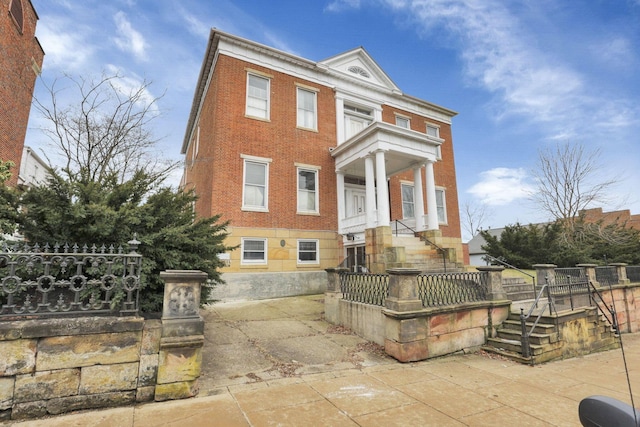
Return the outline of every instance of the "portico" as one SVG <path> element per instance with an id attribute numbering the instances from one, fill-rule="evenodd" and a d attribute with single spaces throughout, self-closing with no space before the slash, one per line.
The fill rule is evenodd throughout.
<path id="1" fill-rule="evenodd" d="M 437 150 L 444 140 L 426 134 L 379 121 L 378 120 L 331 151 L 331 155 L 335 158 L 338 201 L 339 233 L 344 235 L 358 233 L 362 233 L 367 229 L 390 226 L 390 211 L 387 179 L 396 174 L 413 169 L 416 231 L 439 230 L 436 208 L 436 190 L 433 165 L 437 160 Z M 426 181 L 427 213 L 424 208 L 422 172 L 424 166 Z M 360 198 L 362 194 L 362 181 L 364 177 L 364 209 L 358 201 L 356 187 L 360 187 Z"/>

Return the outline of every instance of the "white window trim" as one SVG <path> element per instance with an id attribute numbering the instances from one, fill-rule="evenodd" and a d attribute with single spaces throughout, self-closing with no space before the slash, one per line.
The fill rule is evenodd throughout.
<path id="1" fill-rule="evenodd" d="M 301 129 L 317 131 L 318 129 L 318 112 L 317 97 L 318 89 L 313 88 L 296 83 L 296 122 L 297 128 Z M 299 102 L 300 92 L 302 91 L 313 94 L 314 109 L 313 113 L 314 115 L 313 126 L 311 127 L 301 126 L 299 123 L 299 115 L 300 111 Z"/>
<path id="2" fill-rule="evenodd" d="M 399 114 L 396 113 L 395 116 L 396 126 L 402 127 L 402 128 L 411 129 L 411 121 L 410 117 L 409 117 Z M 399 118 L 400 120 L 404 120 L 407 122 L 407 126 L 406 127 L 402 126 L 399 125 L 398 122 Z"/>
<path id="3" fill-rule="evenodd" d="M 322 167 L 295 163 L 296 169 L 296 193 L 297 197 L 296 204 L 296 209 L 298 214 L 319 214 L 319 172 Z M 299 182 L 300 176 L 299 171 L 306 171 L 315 172 L 316 176 L 315 185 L 316 183 L 315 194 L 315 210 L 299 210 L 300 193 Z"/>
<path id="4" fill-rule="evenodd" d="M 443 187 L 436 186 L 436 191 L 441 191 L 442 193 L 443 210 L 444 216 L 444 220 L 440 222 L 440 218 L 438 217 L 439 224 L 446 225 L 448 224 L 448 219 L 446 201 L 446 189 Z M 437 214 L 437 205 L 436 207 L 436 216 Z M 436 201 L 437 203 L 437 198 Z"/>
<path id="5" fill-rule="evenodd" d="M 243 169 L 242 174 L 243 174 L 242 197 L 242 205 L 241 210 L 245 211 L 268 212 L 269 192 L 269 165 L 272 161 L 272 159 L 241 154 L 241 158 L 243 159 Z M 265 165 L 265 191 L 264 200 L 265 198 L 264 206 L 259 206 L 245 205 L 246 172 L 246 166 L 247 162 L 254 163 L 260 163 Z"/>
<path id="6" fill-rule="evenodd" d="M 428 136 L 432 138 L 436 138 L 440 139 L 440 125 L 435 124 L 430 122 L 426 122 L 426 127 L 425 132 Z M 431 135 L 429 135 L 428 130 L 428 128 L 432 128 L 436 130 L 436 134 L 435 136 Z"/>
<path id="7" fill-rule="evenodd" d="M 320 265 L 320 247 L 318 239 L 297 239 L 297 249 L 296 256 L 298 265 Z M 316 261 L 305 261 L 300 259 L 300 242 L 314 242 L 316 246 Z"/>
<path id="8" fill-rule="evenodd" d="M 267 265 L 268 261 L 268 238 L 259 238 L 243 237 L 241 240 L 241 265 Z M 244 256 L 245 248 L 245 241 L 262 241 L 264 244 L 264 259 L 260 260 L 245 260 Z"/>
<path id="9" fill-rule="evenodd" d="M 415 193 L 415 184 L 412 182 L 405 181 L 401 181 L 401 193 L 402 213 L 403 219 L 414 219 L 416 210 L 415 207 L 415 198 L 416 200 Z M 413 199 L 412 201 L 414 213 L 414 217 L 406 217 L 405 214 L 404 202 L 405 203 L 404 197 L 404 193 L 402 190 L 402 186 L 407 186 L 412 188 Z"/>
<path id="10" fill-rule="evenodd" d="M 260 120 L 269 121 L 270 119 L 270 91 L 271 77 L 263 73 L 259 73 L 254 71 L 247 71 L 246 86 L 245 112 L 245 116 L 248 117 Z M 257 116 L 249 113 L 248 111 L 249 105 L 249 87 L 250 76 L 251 76 L 267 80 L 266 117 Z"/>

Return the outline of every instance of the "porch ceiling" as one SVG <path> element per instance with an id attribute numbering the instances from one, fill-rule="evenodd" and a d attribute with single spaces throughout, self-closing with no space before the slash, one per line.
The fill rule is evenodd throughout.
<path id="1" fill-rule="evenodd" d="M 365 163 L 364 159 L 378 151 L 383 151 L 385 155 L 386 176 L 389 177 L 401 172 L 411 169 L 428 161 L 435 162 L 437 157 L 437 148 L 444 140 L 432 137 L 425 134 L 382 122 L 375 122 L 334 149 L 331 153 L 336 162 L 336 171 L 342 171 L 345 175 L 363 177 L 365 176 Z"/>

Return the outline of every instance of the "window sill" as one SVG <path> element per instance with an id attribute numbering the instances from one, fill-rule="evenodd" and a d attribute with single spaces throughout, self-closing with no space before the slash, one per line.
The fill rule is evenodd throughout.
<path id="1" fill-rule="evenodd" d="M 242 206 L 241 211 L 250 212 L 254 212 L 267 213 L 270 211 L 266 208 L 243 207 Z"/>
<path id="2" fill-rule="evenodd" d="M 253 116 L 245 114 L 245 118 L 256 120 L 269 123 L 270 122 L 271 122 L 270 118 L 266 118 L 255 116 Z"/>
<path id="3" fill-rule="evenodd" d="M 320 213 L 318 212 L 308 212 L 301 211 L 297 212 L 297 215 L 310 216 L 320 216 Z"/>
<path id="4" fill-rule="evenodd" d="M 307 131 L 316 133 L 320 133 L 319 132 L 317 129 L 313 128 L 308 128 L 300 126 L 295 127 L 299 130 Z"/>

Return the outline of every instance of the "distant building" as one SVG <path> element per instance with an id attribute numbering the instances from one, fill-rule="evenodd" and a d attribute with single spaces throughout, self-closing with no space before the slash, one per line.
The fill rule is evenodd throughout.
<path id="1" fill-rule="evenodd" d="M 485 259 L 486 253 L 482 246 L 486 245 L 486 241 L 481 234 L 477 234 L 467 243 L 469 255 L 469 265 L 474 266 L 483 266 L 492 264 Z M 497 228 L 495 229 L 488 229 L 486 230 L 491 236 L 498 237 L 501 235 L 505 228 Z"/>
<path id="2" fill-rule="evenodd" d="M 12 171 L 12 177 L 8 183 L 15 186 L 18 182 L 18 177 L 36 77 L 40 74 L 44 53 L 35 35 L 38 16 L 30 0 L 0 0 L 0 7 L 2 11 L 0 15 L 0 159 L 4 161 L 8 160 L 14 162 L 16 166 Z"/>
<path id="3" fill-rule="evenodd" d="M 586 223 L 595 223 L 601 221 L 604 225 L 617 224 L 635 229 L 640 230 L 640 214 L 631 214 L 629 210 L 623 210 L 608 212 L 603 212 L 603 208 L 592 208 L 580 212 Z M 484 258 L 487 252 L 481 248 L 486 244 L 486 240 L 480 234 L 476 234 L 468 243 L 469 253 L 469 264 L 473 266 L 480 266 L 488 264 Z M 485 230 L 491 235 L 499 238 L 505 228 L 497 228 L 495 229 L 489 229 Z"/>
<path id="4" fill-rule="evenodd" d="M 50 177 L 48 164 L 41 159 L 30 147 L 25 146 L 23 151 L 18 178 L 18 185 L 20 186 L 29 187 L 43 183 Z"/>
<path id="5" fill-rule="evenodd" d="M 326 283 L 325 268 L 343 266 L 351 269 L 381 273 L 392 267 L 413 267 L 427 272 L 462 265 L 463 260 L 451 125 L 456 112 L 403 93 L 362 47 L 316 62 L 216 30 L 212 30 L 197 85 L 182 149 L 185 159 L 182 187 L 194 190 L 199 197 L 194 209 L 199 216 L 221 215 L 221 221 L 230 220 L 228 244 L 239 248 L 223 256 L 227 266 L 221 270 L 226 284 L 215 287 L 214 298 L 264 298 L 322 291 Z M 429 239 L 433 246 L 413 236 L 412 230 Z M 410 232 L 396 237 L 396 231 Z"/>

